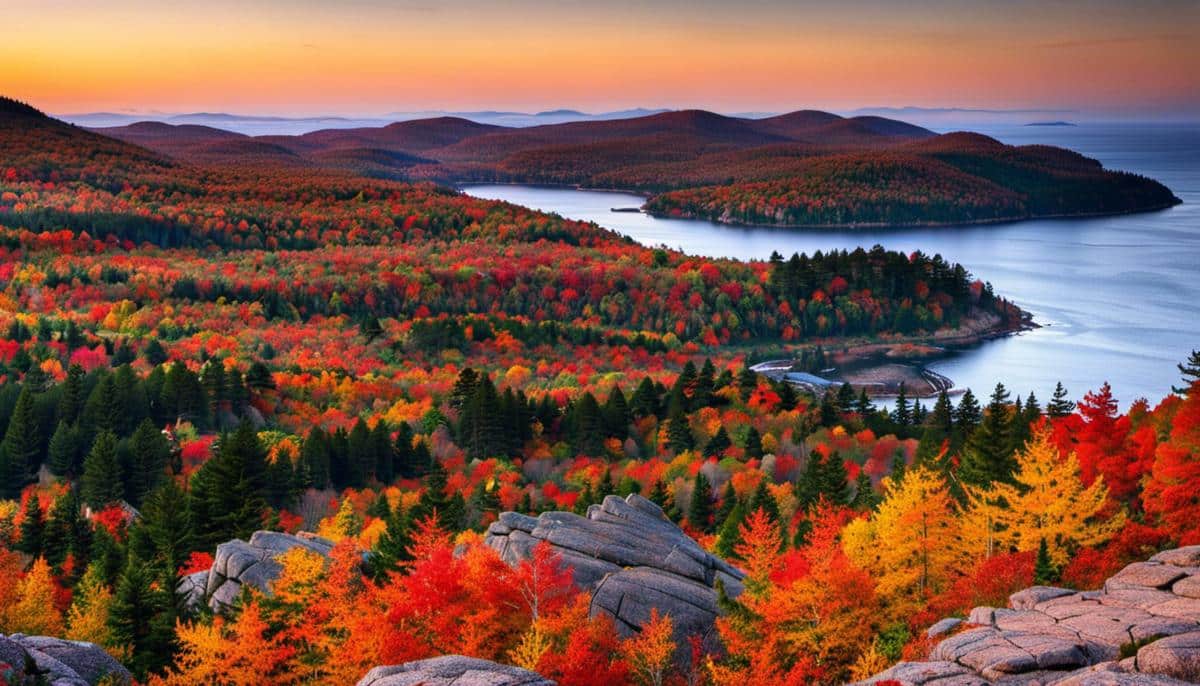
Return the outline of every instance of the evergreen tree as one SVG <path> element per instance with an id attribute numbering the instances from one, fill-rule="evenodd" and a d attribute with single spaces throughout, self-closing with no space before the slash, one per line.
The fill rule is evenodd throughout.
<path id="1" fill-rule="evenodd" d="M 880 496 L 874 489 L 870 477 L 865 470 L 860 470 L 859 474 L 855 482 L 855 494 L 850 506 L 854 509 L 861 512 L 871 512 L 876 508 L 881 500 Z"/>
<path id="2" fill-rule="evenodd" d="M 854 411 L 864 418 L 868 417 L 874 414 L 875 410 L 874 406 L 867 394 L 865 389 L 861 389 L 854 406 Z"/>
<path id="3" fill-rule="evenodd" d="M 969 435 L 980 422 L 982 418 L 982 412 L 977 400 L 971 390 L 967 389 L 960 398 L 954 416 L 954 421 L 963 436 Z"/>
<path id="4" fill-rule="evenodd" d="M 605 421 L 600 408 L 594 396 L 589 392 L 585 392 L 572 406 L 569 412 L 568 421 L 572 448 L 578 455 L 599 456 L 604 454 Z"/>
<path id="5" fill-rule="evenodd" d="M 623 439 L 628 435 L 629 425 L 632 420 L 632 414 L 624 393 L 619 386 L 615 386 L 610 393 L 604 407 L 604 415 L 605 431 L 608 436 Z"/>
<path id="6" fill-rule="evenodd" d="M 126 485 L 126 499 L 136 507 L 140 507 L 143 500 L 166 476 L 166 471 L 171 458 L 171 446 L 168 440 L 150 419 L 144 419 L 134 432 L 130 440 L 131 466 Z"/>
<path id="7" fill-rule="evenodd" d="M 16 499 L 25 485 L 31 482 L 41 460 L 42 452 L 41 438 L 38 420 L 35 409 L 35 398 L 32 386 L 26 382 L 22 387 L 8 424 L 3 441 L 0 445 L 0 499 Z"/>
<path id="8" fill-rule="evenodd" d="M 657 416 L 660 411 L 658 393 L 649 377 L 643 377 L 634 394 L 630 406 L 633 417 Z"/>
<path id="9" fill-rule="evenodd" d="M 714 400 L 715 382 L 715 368 L 711 359 L 706 359 L 694 382 L 690 406 L 693 410 L 711 406 Z"/>
<path id="10" fill-rule="evenodd" d="M 894 409 L 891 416 L 892 421 L 899 426 L 907 426 L 913 423 L 910 407 L 907 398 L 907 393 L 905 384 L 901 383 L 899 387 Z"/>
<path id="11" fill-rule="evenodd" d="M 462 370 L 457 378 L 449 397 L 449 402 L 452 407 L 461 410 L 465 405 L 474 392 L 479 379 L 478 373 L 471 368 L 467 367 Z"/>
<path id="12" fill-rule="evenodd" d="M 665 511 L 668 509 L 670 499 L 664 483 L 661 479 L 655 481 L 648 496 L 649 500 L 657 505 Z"/>
<path id="13" fill-rule="evenodd" d="M 149 560 L 156 565 L 162 576 L 183 566 L 194 546 L 194 532 L 187 502 L 187 496 L 174 479 L 165 479 L 157 488 L 145 497 L 141 511 L 142 518 L 140 527 L 152 545 L 153 555 Z"/>
<path id="14" fill-rule="evenodd" d="M 777 501 L 770 493 L 767 487 L 767 481 L 764 477 L 759 482 L 754 492 L 749 499 L 746 509 L 747 513 L 752 513 L 762 509 L 772 522 L 779 523 L 779 518 L 780 514 Z"/>
<path id="15" fill-rule="evenodd" d="M 86 373 L 79 364 L 71 364 L 68 368 L 67 375 L 62 385 L 57 411 L 59 420 L 67 424 L 72 424 L 78 419 L 83 409 L 86 398 L 86 393 L 84 384 Z"/>
<path id="16" fill-rule="evenodd" d="M 1035 562 L 1034 579 L 1034 583 L 1038 585 L 1052 585 L 1058 581 L 1058 572 L 1053 563 L 1050 556 L 1046 541 L 1044 538 L 1040 540 Z"/>
<path id="17" fill-rule="evenodd" d="M 376 458 L 373 445 L 370 439 L 370 431 L 365 421 L 360 417 L 355 423 L 347 437 L 347 467 L 346 486 L 357 489 L 364 487 L 370 474 L 374 469 Z"/>
<path id="18" fill-rule="evenodd" d="M 672 397 L 677 393 L 684 399 L 684 410 L 690 412 L 700 406 L 694 404 L 694 397 L 692 393 L 695 389 L 698 373 L 694 364 L 689 360 L 685 364 L 680 374 L 677 376 L 675 384 L 672 389 Z"/>
<path id="19" fill-rule="evenodd" d="M 697 530 L 709 533 L 713 531 L 712 514 L 713 514 L 711 484 L 707 477 L 701 472 L 697 472 L 693 485 L 692 495 L 688 510 L 687 518 L 690 525 Z"/>
<path id="20" fill-rule="evenodd" d="M 1015 454 L 1013 421 L 1008 403 L 1009 395 L 1003 384 L 998 383 L 992 395 L 984 418 L 976 430 L 971 434 L 965 447 L 958 478 L 965 484 L 986 488 L 995 482 L 1010 482 L 1017 465 Z"/>
<path id="21" fill-rule="evenodd" d="M 139 680 L 144 680 L 148 674 L 159 670 L 171 662 L 174 650 L 174 614 L 170 586 L 165 591 L 151 566 L 132 555 L 117 581 L 107 623 L 116 644 L 131 648 L 131 657 L 124 663 Z"/>
<path id="22" fill-rule="evenodd" d="M 725 430 L 724 426 L 720 426 L 717 431 L 709 441 L 705 447 L 703 453 L 706 456 L 715 456 L 719 457 L 723 455 L 724 451 L 728 449 L 732 446 L 732 442 Z"/>
<path id="23" fill-rule="evenodd" d="M 262 526 L 267 505 L 263 496 L 266 485 L 266 469 L 265 452 L 252 426 L 244 422 L 232 433 L 222 436 L 216 455 L 208 460 L 192 477 L 190 504 L 198 544 L 203 548 L 212 548 L 222 542 L 235 538 L 245 539 Z"/>
<path id="24" fill-rule="evenodd" d="M 1073 413 L 1075 409 L 1075 403 L 1069 400 L 1068 392 L 1060 381 L 1056 385 L 1051 401 L 1047 404 L 1046 413 L 1050 418 L 1059 418 L 1067 416 Z"/>
<path id="25" fill-rule="evenodd" d="M 163 364 L 169 359 L 167 354 L 161 343 L 157 338 L 152 338 L 142 350 L 142 356 L 151 366 L 156 367 Z"/>
<path id="26" fill-rule="evenodd" d="M 741 541 L 740 533 L 741 525 L 746 515 L 746 507 L 741 503 L 735 501 L 729 512 L 721 522 L 718 532 L 717 540 L 714 547 L 716 553 L 723 558 L 732 560 L 736 555 L 736 549 Z"/>
<path id="27" fill-rule="evenodd" d="M 668 414 L 668 441 L 669 447 L 673 452 L 678 453 L 693 449 L 696 445 L 689 425 L 686 413 L 686 400 L 678 389 L 672 392 L 670 400 L 670 408 Z"/>
<path id="28" fill-rule="evenodd" d="M 64 421 L 59 421 L 51 437 L 47 451 L 47 465 L 52 474 L 60 477 L 76 474 L 78 470 L 77 457 L 78 451 L 76 433 L 73 427 Z"/>
<path id="29" fill-rule="evenodd" d="M 43 535 L 45 527 L 45 519 L 41 507 L 40 499 L 37 494 L 33 494 L 27 499 L 23 513 L 23 519 L 20 529 L 20 539 L 16 548 L 34 558 L 41 556 L 43 552 Z"/>
<path id="30" fill-rule="evenodd" d="M 738 500 L 731 480 L 728 480 L 723 490 L 721 499 L 715 512 L 714 521 L 722 524 L 737 504 Z"/>
<path id="31" fill-rule="evenodd" d="M 81 503 L 75 490 L 69 490 L 55 500 L 51 510 L 43 532 L 42 554 L 53 568 L 60 570 L 69 553 L 75 553 L 78 568 L 87 558 L 86 541 L 81 545 L 76 543 L 76 537 L 82 526 L 87 526 L 86 522 L 81 522 L 80 511 Z"/>
<path id="32" fill-rule="evenodd" d="M 1173 392 L 1178 394 L 1185 395 L 1189 394 L 1194 384 L 1200 380 L 1200 350 L 1192 350 L 1187 360 L 1177 365 L 1178 370 L 1181 374 L 1183 385 L 1180 387 L 1172 387 Z"/>
<path id="33" fill-rule="evenodd" d="M 423 475 L 429 464 L 416 464 L 413 441 L 414 436 L 411 426 L 406 422 L 401 422 L 397 428 L 397 432 L 394 444 L 394 471 L 400 478 L 414 478 Z"/>
<path id="34" fill-rule="evenodd" d="M 409 549 L 412 544 L 410 519 L 401 507 L 396 507 L 386 519 L 386 528 L 379 538 L 368 561 L 369 570 L 376 580 L 386 579 L 389 573 L 398 570 L 401 562 L 411 559 Z"/>
<path id="35" fill-rule="evenodd" d="M 301 445 L 300 463 L 303 467 L 303 471 L 307 475 L 309 483 L 303 485 L 320 489 L 325 489 L 330 482 L 331 474 L 331 463 L 328 436 L 320 427 L 313 427 L 310 431 Z"/>
<path id="36" fill-rule="evenodd" d="M 380 419 L 371 431 L 370 440 L 371 448 L 374 458 L 374 465 L 370 472 L 379 482 L 386 485 L 392 483 L 395 477 L 395 449 L 393 445 L 388 424 Z"/>
<path id="37" fill-rule="evenodd" d="M 124 496 L 124 486 L 117 454 L 117 439 L 111 431 L 104 430 L 96 438 L 91 450 L 84 462 L 82 480 L 82 492 L 84 501 L 94 511 L 101 509 L 107 505 L 121 500 Z"/>
<path id="38" fill-rule="evenodd" d="M 761 436 L 758 430 L 754 427 L 750 426 L 747 431 L 744 445 L 745 457 L 748 459 L 757 459 L 762 457 L 764 453 Z"/>
<path id="39" fill-rule="evenodd" d="M 782 411 L 792 411 L 797 407 L 799 400 L 798 396 L 793 386 L 789 383 L 785 381 L 775 384 L 775 390 L 780 399 L 779 406 Z"/>
<path id="40" fill-rule="evenodd" d="M 756 390 L 758 382 L 758 375 L 748 367 L 744 367 L 739 373 L 737 379 L 739 394 L 743 402 L 748 402 L 752 393 Z"/>

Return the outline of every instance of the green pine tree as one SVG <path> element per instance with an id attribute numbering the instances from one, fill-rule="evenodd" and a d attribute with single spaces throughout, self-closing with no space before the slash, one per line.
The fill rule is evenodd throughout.
<path id="1" fill-rule="evenodd" d="M 688 509 L 687 518 L 690 525 L 696 530 L 711 533 L 713 529 L 712 517 L 713 513 L 712 498 L 712 488 L 710 482 L 703 472 L 697 472 L 693 485 L 692 496 Z"/>
<path id="2" fill-rule="evenodd" d="M 90 452 L 84 461 L 82 480 L 82 493 L 84 501 L 94 510 L 99 510 L 107 505 L 121 500 L 124 496 L 124 487 L 117 452 L 117 438 L 111 431 L 105 430 L 98 434 Z"/>

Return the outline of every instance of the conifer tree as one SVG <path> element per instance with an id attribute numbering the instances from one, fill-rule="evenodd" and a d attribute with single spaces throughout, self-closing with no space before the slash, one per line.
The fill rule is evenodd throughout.
<path id="1" fill-rule="evenodd" d="M 697 472 L 693 485 L 692 495 L 688 510 L 687 518 L 690 525 L 697 530 L 710 533 L 713 527 L 712 518 L 713 511 L 712 502 L 711 484 L 707 477 L 701 472 Z"/>
<path id="2" fill-rule="evenodd" d="M 682 392 L 676 389 L 671 395 L 668 417 L 668 443 L 671 450 L 677 453 L 693 449 L 696 445 L 689 425 L 686 413 L 686 399 L 682 396 Z"/>
<path id="3" fill-rule="evenodd" d="M 569 423 L 571 443 L 573 449 L 578 455 L 599 456 L 604 454 L 605 423 L 598 403 L 593 395 L 589 392 L 585 392 L 573 405 L 569 413 Z"/>
<path id="4" fill-rule="evenodd" d="M 954 416 L 954 422 L 964 439 L 979 424 L 982 418 L 982 411 L 977 400 L 969 387 L 960 398 Z"/>
<path id="5" fill-rule="evenodd" d="M 880 501 L 880 497 L 873 488 L 870 477 L 865 470 L 860 470 L 855 482 L 855 494 L 850 504 L 853 509 L 862 512 L 869 512 L 874 510 L 878 505 Z"/>
<path id="6" fill-rule="evenodd" d="M 376 580 L 386 579 L 388 573 L 398 570 L 401 562 L 411 559 L 410 548 L 412 544 L 410 519 L 401 507 L 396 507 L 386 519 L 386 528 L 379 538 L 368 562 L 369 569 Z"/>
<path id="7" fill-rule="evenodd" d="M 755 459 L 763 457 L 764 452 L 760 433 L 755 427 L 750 426 L 747 431 L 744 445 L 745 457 L 748 459 Z"/>
<path id="8" fill-rule="evenodd" d="M 117 439 L 111 431 L 103 430 L 97 436 L 90 452 L 84 461 L 82 480 L 82 493 L 85 503 L 94 510 L 99 510 L 107 505 L 121 500 L 124 496 L 124 486 L 117 454 Z"/>
<path id="9" fill-rule="evenodd" d="M 657 416 L 660 412 L 658 391 L 649 377 L 643 377 L 634 394 L 630 406 L 633 417 Z"/>
<path id="10" fill-rule="evenodd" d="M 193 476 L 190 501 L 197 541 L 201 547 L 210 548 L 233 538 L 245 539 L 262 525 L 267 505 L 264 498 L 266 465 L 265 452 L 253 428 L 249 423 L 243 422 L 236 431 L 222 436 L 216 455 L 208 460 Z"/>
<path id="11" fill-rule="evenodd" d="M 1034 583 L 1038 585 L 1053 585 L 1058 579 L 1058 573 L 1050 557 L 1046 539 L 1042 538 L 1039 543 L 1035 562 L 1034 579 Z"/>
<path id="12" fill-rule="evenodd" d="M 703 452 L 705 456 L 712 456 L 721 457 L 724 451 L 732 447 L 732 442 L 725 430 L 724 426 L 720 426 L 717 431 L 709 441 L 705 447 Z"/>
<path id="13" fill-rule="evenodd" d="M 84 383 L 86 372 L 79 364 L 71 364 L 68 369 L 66 378 L 63 382 L 57 410 L 59 421 L 68 424 L 75 423 L 83 409 L 86 398 Z"/>
<path id="14" fill-rule="evenodd" d="M 41 437 L 35 407 L 34 391 L 31 384 L 26 383 L 22 387 L 8 424 L 3 440 L 0 444 L 0 499 L 16 499 L 25 485 L 31 482 L 40 462 L 42 453 Z"/>
<path id="15" fill-rule="evenodd" d="M 47 451 L 47 465 L 52 474 L 59 476 L 68 476 L 76 473 L 78 468 L 77 461 L 77 446 L 75 429 L 64 421 L 59 421 L 51 437 Z"/>
<path id="16" fill-rule="evenodd" d="M 35 558 L 41 556 L 43 551 L 43 536 L 45 525 L 45 519 L 42 510 L 39 496 L 35 493 L 27 499 L 23 513 L 23 519 L 20 529 L 20 539 L 16 548 Z"/>
<path id="17" fill-rule="evenodd" d="M 130 647 L 132 656 L 124 663 L 137 678 L 141 679 L 171 663 L 174 643 L 174 621 L 173 602 L 156 577 L 152 568 L 132 555 L 117 581 L 109 611 L 108 627 L 115 643 Z"/>
<path id="18" fill-rule="evenodd" d="M 891 418 L 894 423 L 900 426 L 909 426 L 912 422 L 912 417 L 910 408 L 907 397 L 907 392 L 905 384 L 901 383 L 899 388 Z"/>
<path id="19" fill-rule="evenodd" d="M 737 380 L 739 394 L 743 402 L 748 402 L 750 397 L 757 387 L 758 381 L 758 375 L 748 367 L 745 367 L 739 372 Z"/>
<path id="20" fill-rule="evenodd" d="M 693 409 L 711 406 L 713 402 L 713 395 L 715 388 L 715 368 L 711 359 L 706 359 L 694 382 L 690 406 Z"/>
<path id="21" fill-rule="evenodd" d="M 604 407 L 604 413 L 605 431 L 608 436 L 623 439 L 628 435 L 629 425 L 632 419 L 632 414 L 626 398 L 620 386 L 615 386 L 609 394 Z"/>
<path id="22" fill-rule="evenodd" d="M 1054 418 L 1059 418 L 1067 416 L 1073 413 L 1075 409 L 1075 403 L 1069 400 L 1068 392 L 1060 381 L 1056 385 L 1051 401 L 1047 405 L 1046 412 L 1049 417 Z"/>
<path id="23" fill-rule="evenodd" d="M 144 419 L 136 428 L 130 440 L 131 467 L 127 482 L 126 495 L 128 502 L 139 508 L 143 500 L 166 476 L 166 471 L 171 458 L 171 444 L 150 419 Z"/>
<path id="24" fill-rule="evenodd" d="M 1172 387 L 1173 392 L 1181 395 L 1185 395 L 1189 394 L 1194 384 L 1200 380 L 1200 350 L 1192 350 L 1187 360 L 1177 365 L 1179 371 L 1183 382 L 1181 387 Z"/>
<path id="25" fill-rule="evenodd" d="M 1002 383 L 998 383 L 992 395 L 983 420 L 969 438 L 962 457 L 959 478 L 964 484 L 985 487 L 998 482 L 1010 482 L 1016 465 L 1012 411 L 1008 404 L 1009 395 Z"/>

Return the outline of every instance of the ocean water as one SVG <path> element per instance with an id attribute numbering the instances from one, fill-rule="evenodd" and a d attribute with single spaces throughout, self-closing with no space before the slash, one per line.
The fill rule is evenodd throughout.
<path id="1" fill-rule="evenodd" d="M 1040 328 L 980 344 L 928 365 L 962 387 L 986 395 L 998 380 L 1022 396 L 1033 390 L 1043 402 L 1060 380 L 1076 398 L 1108 381 L 1124 407 L 1140 396 L 1157 403 L 1179 379 L 1176 364 L 1200 346 L 1200 124 L 1091 123 L 1072 127 L 966 126 L 1011 144 L 1051 144 L 1069 148 L 1100 160 L 1106 167 L 1139 173 L 1160 180 L 1185 202 L 1158 212 L 1102 218 L 1037 220 L 995 225 L 905 229 L 823 230 L 733 227 L 700 220 L 658 219 L 637 213 L 614 213 L 611 208 L 640 206 L 642 198 L 631 194 L 511 185 L 470 186 L 463 190 L 477 197 L 499 199 L 575 219 L 592 221 L 651 246 L 664 245 L 698 255 L 764 260 L 775 250 L 782 254 L 883 245 L 887 249 L 939 253 L 993 284 L 995 291 L 1030 312 Z"/>

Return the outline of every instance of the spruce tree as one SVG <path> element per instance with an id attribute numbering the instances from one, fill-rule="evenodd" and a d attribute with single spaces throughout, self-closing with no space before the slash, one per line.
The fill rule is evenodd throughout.
<path id="1" fill-rule="evenodd" d="M 1183 384 L 1179 387 L 1172 387 L 1172 391 L 1177 394 L 1184 395 L 1188 395 L 1192 389 L 1193 385 L 1200 380 L 1200 350 L 1192 350 L 1187 360 L 1177 365 Z"/>
<path id="2" fill-rule="evenodd" d="M 168 440 L 150 419 L 144 419 L 137 427 L 130 439 L 131 469 L 127 481 L 126 495 L 128 502 L 139 508 L 144 498 L 166 478 L 166 472 L 171 456 L 171 446 Z"/>
<path id="3" fill-rule="evenodd" d="M 748 402 L 752 393 L 756 390 L 758 382 L 758 375 L 748 367 L 744 367 L 739 373 L 737 379 L 739 394 L 743 402 Z"/>
<path id="4" fill-rule="evenodd" d="M 907 426 L 913 423 L 911 412 L 907 397 L 907 392 L 905 384 L 901 382 L 895 402 L 895 407 L 891 417 L 893 422 L 900 426 Z"/>
<path id="5" fill-rule="evenodd" d="M 361 489 L 366 483 L 368 477 L 374 469 L 376 460 L 373 446 L 370 440 L 370 431 L 365 421 L 360 417 L 355 423 L 347 437 L 347 472 L 346 485 L 352 488 Z"/>
<path id="6" fill-rule="evenodd" d="M 41 460 L 42 452 L 41 438 L 38 419 L 36 413 L 34 392 L 32 386 L 26 383 L 21 390 L 14 408 L 3 440 L 0 444 L 0 499 L 16 499 L 25 485 L 31 482 Z"/>
<path id="7" fill-rule="evenodd" d="M 732 484 L 732 480 L 728 480 L 723 490 L 721 499 L 715 512 L 714 521 L 719 523 L 723 523 L 738 502 L 737 496 Z"/>
<path id="8" fill-rule="evenodd" d="M 687 518 L 690 525 L 697 530 L 702 532 L 711 533 L 713 529 L 712 516 L 713 512 L 712 501 L 711 484 L 707 477 L 701 472 L 697 472 L 693 485 L 692 495 L 688 510 Z"/>
<path id="9" fill-rule="evenodd" d="M 76 433 L 72 426 L 63 421 L 59 421 L 51 437 L 47 451 L 47 465 L 51 473 L 57 476 L 69 476 L 78 472 Z"/>
<path id="10" fill-rule="evenodd" d="M 960 398 L 954 416 L 954 421 L 963 436 L 968 435 L 980 422 L 982 418 L 982 412 L 978 402 L 971 390 L 967 389 Z"/>
<path id="11" fill-rule="evenodd" d="M 58 406 L 58 417 L 60 421 L 69 424 L 75 423 L 83 409 L 86 398 L 84 383 L 86 372 L 79 364 L 71 364 L 68 368 L 67 375 L 62 385 Z"/>
<path id="12" fill-rule="evenodd" d="M 1058 571 L 1055 567 L 1050 557 L 1046 540 L 1043 538 L 1039 540 L 1039 545 L 1035 562 L 1034 579 L 1034 583 L 1038 585 L 1052 585 L 1058 581 Z"/>
<path id="13" fill-rule="evenodd" d="M 996 482 L 1010 482 L 1016 467 L 1013 421 L 1008 403 L 1009 395 L 1003 384 L 998 383 L 992 395 L 983 420 L 970 436 L 964 449 L 959 475 L 960 480 L 965 484 L 986 488 Z"/>
<path id="14" fill-rule="evenodd" d="M 630 406 L 633 417 L 657 416 L 660 412 L 658 391 L 649 377 L 643 377 L 634 394 Z"/>
<path id="15" fill-rule="evenodd" d="M 740 536 L 741 525 L 746 515 L 746 510 L 743 504 L 735 501 L 733 506 L 720 524 L 718 531 L 717 540 L 714 547 L 716 553 L 723 558 L 732 559 L 736 554 L 736 548 L 741 541 Z"/>
<path id="16" fill-rule="evenodd" d="M 39 496 L 35 493 L 27 499 L 23 512 L 23 519 L 20 529 L 20 539 L 16 548 L 34 558 L 41 556 L 43 552 L 43 536 L 46 523 Z"/>
<path id="17" fill-rule="evenodd" d="M 598 403 L 593 395 L 589 392 L 585 392 L 573 405 L 569 412 L 569 422 L 571 445 L 577 455 L 598 456 L 605 454 L 604 439 L 605 435 L 604 420 Z"/>
<path id="18" fill-rule="evenodd" d="M 153 561 L 163 573 L 177 569 L 183 566 L 195 545 L 193 525 L 188 506 L 187 495 L 173 479 L 165 479 L 158 487 L 147 495 L 143 502 L 141 527 L 153 546 Z"/>
<path id="19" fill-rule="evenodd" d="M 620 386 L 615 386 L 609 394 L 604 407 L 604 413 L 605 431 L 608 436 L 623 439 L 629 434 L 629 425 L 632 420 L 632 414 L 627 400 Z"/>
<path id="20" fill-rule="evenodd" d="M 171 597 L 173 586 L 164 588 L 151 566 L 131 555 L 116 584 L 107 623 L 115 644 L 127 646 L 131 649 L 131 657 L 124 663 L 139 680 L 144 680 L 148 674 L 155 672 L 170 664 L 174 650 L 174 605 Z"/>
<path id="21" fill-rule="evenodd" d="M 690 407 L 694 409 L 711 406 L 714 400 L 715 380 L 715 368 L 711 359 L 706 359 L 694 382 Z"/>
<path id="22" fill-rule="evenodd" d="M 678 453 L 693 449 L 696 445 L 689 425 L 686 413 L 686 400 L 680 391 L 674 390 L 671 396 L 668 417 L 668 445 L 673 452 Z"/>
<path id="23" fill-rule="evenodd" d="M 724 426 L 720 426 L 717 431 L 708 442 L 704 449 L 703 454 L 706 456 L 713 456 L 720 457 L 728 449 L 732 446 L 732 442 L 725 430 Z"/>
<path id="24" fill-rule="evenodd" d="M 744 445 L 745 457 L 748 459 L 757 459 L 763 457 L 764 453 L 761 436 L 758 430 L 754 427 L 750 426 L 747 431 Z"/>
<path id="25" fill-rule="evenodd" d="M 398 570 L 401 562 L 411 559 L 409 549 L 412 544 L 410 519 L 401 507 L 397 507 L 387 517 L 385 530 L 379 537 L 368 561 L 369 570 L 374 578 L 381 581 L 387 578 L 388 573 Z"/>
<path id="26" fill-rule="evenodd" d="M 244 422 L 232 433 L 223 435 L 216 455 L 208 460 L 192 477 L 190 504 L 198 544 L 203 548 L 212 548 L 222 542 L 235 538 L 245 539 L 262 526 L 267 504 L 264 498 L 266 469 L 265 452 L 252 426 Z"/>
<path id="27" fill-rule="evenodd" d="M 94 511 L 101 509 L 107 505 L 121 500 L 124 496 L 124 486 L 117 453 L 117 438 L 111 431 L 105 430 L 98 434 L 90 452 L 84 461 L 82 480 L 82 493 L 84 501 Z"/>
<path id="28" fill-rule="evenodd" d="M 1046 413 L 1050 418 L 1061 418 L 1069 415 L 1073 413 L 1075 409 L 1075 403 L 1069 400 L 1068 392 L 1060 381 L 1056 385 L 1051 401 L 1047 404 Z"/>
<path id="29" fill-rule="evenodd" d="M 870 477 L 865 470 L 860 470 L 859 474 L 855 482 L 855 494 L 850 506 L 854 509 L 861 512 L 871 512 L 877 507 L 881 499 L 874 489 Z"/>

